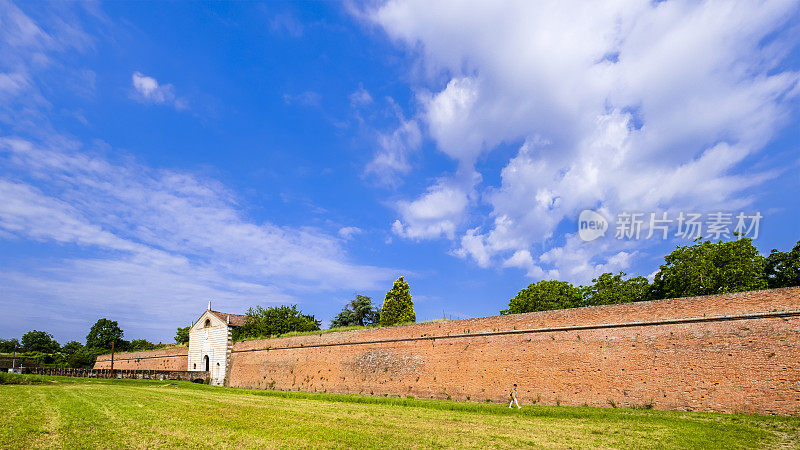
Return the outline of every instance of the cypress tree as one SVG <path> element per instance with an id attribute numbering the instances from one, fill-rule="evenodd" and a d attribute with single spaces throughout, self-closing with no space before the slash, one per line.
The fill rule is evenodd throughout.
<path id="1" fill-rule="evenodd" d="M 409 322 L 416 322 L 416 316 L 413 307 L 412 297 L 409 289 L 409 285 L 401 276 L 394 282 L 391 290 L 387 292 L 380 314 L 380 322 L 381 326 L 391 326 Z"/>

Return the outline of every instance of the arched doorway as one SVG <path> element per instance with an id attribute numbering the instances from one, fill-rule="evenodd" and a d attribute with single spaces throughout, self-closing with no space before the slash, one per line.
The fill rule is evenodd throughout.
<path id="1" fill-rule="evenodd" d="M 204 356 L 204 361 L 205 371 L 210 371 L 210 363 L 209 356 L 207 355 Z"/>

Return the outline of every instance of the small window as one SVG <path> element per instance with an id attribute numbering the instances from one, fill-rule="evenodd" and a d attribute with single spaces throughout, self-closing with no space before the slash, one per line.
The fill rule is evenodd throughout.
<path id="1" fill-rule="evenodd" d="M 211 326 L 211 323 L 210 319 L 206 319 L 204 325 L 205 328 L 207 328 Z"/>
<path id="2" fill-rule="evenodd" d="M 196 363 L 193 364 L 193 369 L 196 369 Z"/>

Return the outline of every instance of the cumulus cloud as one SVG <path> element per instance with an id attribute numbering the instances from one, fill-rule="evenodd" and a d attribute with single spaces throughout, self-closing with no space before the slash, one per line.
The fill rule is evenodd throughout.
<path id="1" fill-rule="evenodd" d="M 403 222 L 392 227 L 398 235 L 415 239 L 445 236 L 461 244 L 454 254 L 471 257 L 481 266 L 524 267 L 532 277 L 559 276 L 578 279 L 628 264 L 631 252 L 610 246 L 583 244 L 570 237 L 559 249 L 537 250 L 565 224 L 575 220 L 581 208 L 599 208 L 614 214 L 623 210 L 730 209 L 745 206 L 752 200 L 746 191 L 772 176 L 768 168 L 758 172 L 745 169 L 786 121 L 798 93 L 798 72 L 782 65 L 789 50 L 798 43 L 797 35 L 787 32 L 788 20 L 798 14 L 797 2 L 779 0 L 748 4 L 721 2 L 649 1 L 594 3 L 561 1 L 496 3 L 486 2 L 451 2 L 432 8 L 417 0 L 393 0 L 363 14 L 383 28 L 390 37 L 418 55 L 428 77 L 420 80 L 422 90 L 446 76 L 447 84 L 420 97 L 419 116 L 440 151 L 452 158 L 462 172 L 471 170 L 479 159 L 502 144 L 523 143 L 501 170 L 499 186 L 472 186 L 490 211 L 490 224 L 477 227 L 465 220 L 470 209 L 461 196 L 445 196 L 439 183 L 406 205 L 426 205 L 446 197 L 447 220 L 429 220 L 413 226 L 411 207 L 398 208 Z"/>
<path id="2" fill-rule="evenodd" d="M 456 231 L 469 204 L 469 196 L 462 186 L 450 179 L 442 179 L 436 184 L 428 188 L 428 192 L 413 201 L 399 201 L 396 206 L 403 220 L 396 220 L 392 226 L 393 232 L 399 236 L 416 240 L 434 238 L 444 236 L 451 239 L 455 236 Z"/>
<path id="3" fill-rule="evenodd" d="M 163 104 L 172 104 L 178 111 L 187 107 L 185 100 L 177 98 L 174 93 L 174 87 L 170 84 L 159 84 L 155 78 L 145 75 L 139 72 L 132 73 L 132 85 L 134 89 L 134 98 L 144 103 Z"/>
<path id="4" fill-rule="evenodd" d="M 489 267 L 491 262 L 490 259 L 491 255 L 489 250 L 484 243 L 483 238 L 479 233 L 479 228 L 474 228 L 467 231 L 461 239 L 461 247 L 454 251 L 454 254 L 462 258 L 468 256 L 472 257 L 479 266 L 483 268 Z M 523 250 L 524 254 L 530 259 L 530 254 L 527 250 Z M 512 264 L 512 266 L 516 266 L 516 264 Z"/>

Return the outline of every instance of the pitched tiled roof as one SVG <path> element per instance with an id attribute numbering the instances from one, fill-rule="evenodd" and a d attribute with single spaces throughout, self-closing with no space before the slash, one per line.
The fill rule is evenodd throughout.
<path id="1" fill-rule="evenodd" d="M 220 312 L 211 310 L 210 312 L 224 322 L 229 324 L 230 326 L 237 327 L 243 325 L 247 319 L 247 315 L 233 314 Z"/>

